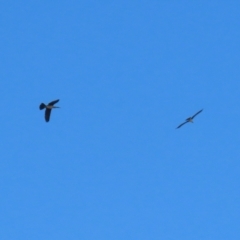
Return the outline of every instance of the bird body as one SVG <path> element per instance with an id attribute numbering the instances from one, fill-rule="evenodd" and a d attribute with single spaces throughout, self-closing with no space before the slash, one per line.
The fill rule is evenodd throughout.
<path id="1" fill-rule="evenodd" d="M 40 104 L 39 109 L 41 110 L 46 109 L 45 112 L 45 121 L 48 122 L 49 122 L 50 118 L 51 110 L 54 108 L 60 108 L 56 106 L 53 105 L 56 104 L 59 100 L 60 99 L 56 100 L 55 100 L 51 102 L 46 105 L 43 103 Z"/>
<path id="2" fill-rule="evenodd" d="M 190 117 L 185 120 L 192 123 L 193 123 L 193 119 Z"/>
<path id="3" fill-rule="evenodd" d="M 200 113 L 204 110 L 203 109 L 199 111 L 191 117 L 187 118 L 185 122 L 179 125 L 177 128 L 179 128 L 185 124 L 189 122 L 193 123 L 193 121 L 194 117 L 195 117 Z"/>

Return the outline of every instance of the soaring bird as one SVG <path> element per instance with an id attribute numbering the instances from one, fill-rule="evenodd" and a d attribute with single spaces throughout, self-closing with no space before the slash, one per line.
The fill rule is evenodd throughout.
<path id="1" fill-rule="evenodd" d="M 187 118 L 185 122 L 179 125 L 177 128 L 179 128 L 185 124 L 189 122 L 193 123 L 193 120 L 195 116 L 196 116 L 203 111 L 203 109 L 199 111 L 191 117 Z"/>
<path id="2" fill-rule="evenodd" d="M 42 110 L 45 108 L 46 109 L 45 112 L 45 118 L 46 122 L 49 122 L 50 118 L 51 110 L 54 108 L 60 108 L 56 106 L 53 105 L 56 104 L 59 100 L 60 99 L 53 101 L 49 103 L 46 105 L 43 103 L 41 103 L 39 107 L 41 111 Z"/>

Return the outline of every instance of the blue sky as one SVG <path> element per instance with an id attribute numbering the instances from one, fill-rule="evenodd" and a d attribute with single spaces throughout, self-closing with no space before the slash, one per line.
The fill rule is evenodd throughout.
<path id="1" fill-rule="evenodd" d="M 239 175 L 240 169 L 239 137 L 240 103 L 239 93 L 240 85 L 239 59 L 240 53 L 240 5 L 239 1 L 90 1 L 10 1 L 1 1 L 0 32 L 1 69 L 0 74 L 1 99 L 0 202 L 0 239 L 42 239 L 121 240 L 135 239 L 140 240 L 177 239 L 238 239 L 240 235 L 239 225 L 240 193 Z M 58 98 L 60 109 L 53 110 L 49 124 L 44 121 L 44 112 L 39 110 L 39 103 L 47 103 Z M 197 116 L 193 124 L 187 124 L 176 130 L 179 124 L 202 108 L 203 112 Z"/>

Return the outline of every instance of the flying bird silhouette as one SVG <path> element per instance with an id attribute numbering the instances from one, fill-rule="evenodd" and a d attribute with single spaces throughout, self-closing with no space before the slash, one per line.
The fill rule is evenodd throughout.
<path id="1" fill-rule="evenodd" d="M 193 121 L 194 117 L 195 117 L 200 113 L 204 110 L 203 109 L 199 111 L 191 117 L 187 118 L 186 121 L 178 126 L 177 129 L 184 125 L 185 124 L 189 122 L 193 123 Z"/>
<path id="2" fill-rule="evenodd" d="M 53 101 L 49 103 L 46 105 L 43 103 L 40 104 L 39 109 L 42 110 L 45 108 L 46 109 L 45 112 L 45 118 L 46 122 L 49 122 L 50 118 L 51 110 L 54 108 L 60 108 L 56 106 L 53 105 L 56 104 L 59 100 L 60 99 Z"/>

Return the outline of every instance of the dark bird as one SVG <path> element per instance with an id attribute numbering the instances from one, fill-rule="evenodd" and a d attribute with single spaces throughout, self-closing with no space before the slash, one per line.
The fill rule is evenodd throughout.
<path id="1" fill-rule="evenodd" d="M 189 122 L 193 123 L 193 121 L 194 117 L 195 117 L 200 113 L 204 110 L 203 109 L 199 111 L 191 117 L 187 118 L 185 122 L 179 125 L 177 128 L 179 128 L 185 124 Z"/>
<path id="2" fill-rule="evenodd" d="M 53 105 L 56 104 L 59 100 L 60 99 L 53 101 L 49 103 L 48 104 L 48 105 L 43 104 L 45 103 L 41 103 L 39 107 L 41 111 L 42 110 L 45 108 L 46 109 L 45 112 L 45 118 L 46 122 L 49 122 L 50 118 L 51 110 L 54 108 L 60 108 L 56 106 Z"/>

